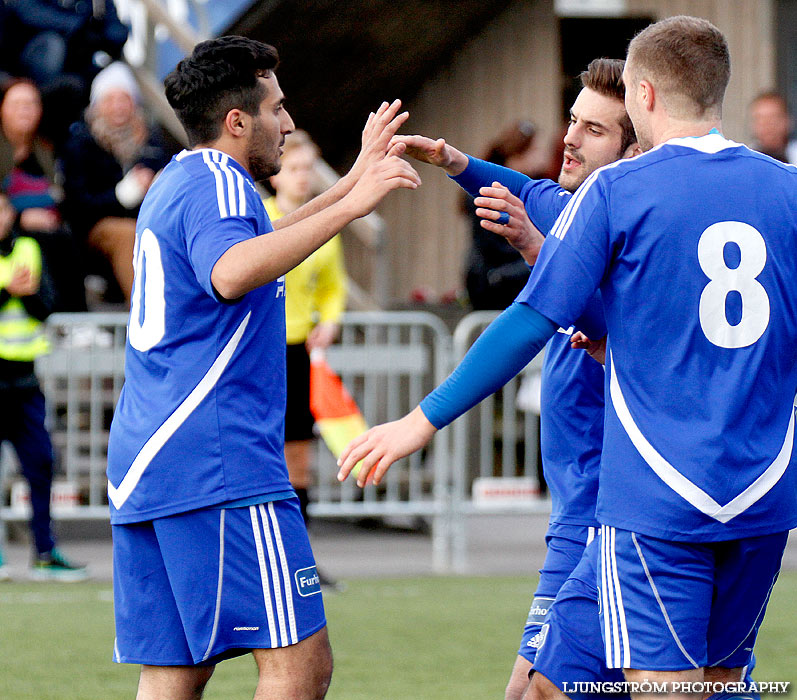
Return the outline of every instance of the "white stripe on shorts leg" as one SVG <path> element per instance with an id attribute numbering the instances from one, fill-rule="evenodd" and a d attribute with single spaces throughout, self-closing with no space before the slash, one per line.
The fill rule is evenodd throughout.
<path id="1" fill-rule="evenodd" d="M 682 644 L 672 624 L 666 609 L 653 580 L 642 552 L 635 533 L 630 533 L 650 586 L 661 610 L 668 628 L 679 649 L 690 664 L 695 668 L 700 668 L 688 653 Z"/>
<path id="2" fill-rule="evenodd" d="M 256 506 L 250 506 L 249 508 L 258 560 L 264 599 L 264 604 L 267 615 L 271 644 L 271 648 L 276 648 L 278 645 L 277 633 L 268 579 L 268 574 L 266 567 L 262 541 L 258 519 Z"/>
<path id="3" fill-rule="evenodd" d="M 286 626 L 285 613 L 282 598 L 282 589 L 277 562 L 277 557 L 275 553 L 269 522 L 264 505 L 258 506 L 263 525 L 263 529 L 269 556 L 274 592 L 274 599 L 276 606 L 280 632 L 281 646 L 286 646 L 289 644 Z"/>
<path id="4" fill-rule="evenodd" d="M 587 536 L 586 545 L 588 545 L 594 540 L 596 532 L 596 528 L 591 526 L 588 529 Z"/>
<path id="5" fill-rule="evenodd" d="M 114 638 L 114 654 L 115 660 L 117 663 L 121 663 L 121 656 L 118 647 L 118 638 Z"/>
<path id="6" fill-rule="evenodd" d="M 225 509 L 220 509 L 220 520 L 219 527 L 220 533 L 218 570 L 217 597 L 215 609 L 213 626 L 209 643 L 203 658 L 203 662 L 209 657 L 218 632 L 223 584 L 224 551 L 225 513 Z"/>
<path id="7" fill-rule="evenodd" d="M 616 596 L 618 613 L 620 623 L 619 630 L 623 655 L 620 659 L 622 668 L 631 668 L 630 647 L 621 590 L 617 568 L 615 542 L 616 530 L 613 526 L 611 529 L 611 554 L 612 572 Z"/>
<path id="8" fill-rule="evenodd" d="M 273 502 L 268 502 L 268 508 L 269 514 L 271 519 L 277 547 L 279 553 L 282 572 L 289 626 L 291 637 L 290 643 L 295 644 L 299 642 L 294 607 L 293 594 L 289 569 L 280 529 Z"/>
<path id="9" fill-rule="evenodd" d="M 602 524 L 601 529 L 601 540 L 600 547 L 601 559 L 600 563 L 601 577 L 601 587 L 603 606 L 604 630 L 604 639 L 606 662 L 608 668 L 613 668 L 613 661 L 611 639 L 610 620 L 608 584 L 605 551 L 607 537 L 606 526 Z"/>
<path id="10" fill-rule="evenodd" d="M 602 560 L 606 572 L 607 598 L 604 604 L 609 609 L 609 636 L 606 641 L 611 647 L 611 655 L 612 663 L 609 662 L 609 656 L 607 656 L 607 666 L 610 668 L 618 668 L 621 661 L 620 654 L 620 643 L 616 608 L 615 607 L 614 578 L 611 566 L 610 548 L 611 542 L 611 528 L 607 526 L 604 531 L 602 539 Z"/>

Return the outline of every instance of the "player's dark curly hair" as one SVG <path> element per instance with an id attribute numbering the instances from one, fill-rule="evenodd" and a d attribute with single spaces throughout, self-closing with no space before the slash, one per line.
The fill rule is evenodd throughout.
<path id="1" fill-rule="evenodd" d="M 257 78 L 275 70 L 279 61 L 277 50 L 273 46 L 241 36 L 224 36 L 197 44 L 190 56 L 182 60 L 164 81 L 166 97 L 185 129 L 190 146 L 214 141 L 220 134 L 223 121 L 230 110 L 236 108 L 252 115 L 258 115 L 260 105 L 267 92 Z"/>

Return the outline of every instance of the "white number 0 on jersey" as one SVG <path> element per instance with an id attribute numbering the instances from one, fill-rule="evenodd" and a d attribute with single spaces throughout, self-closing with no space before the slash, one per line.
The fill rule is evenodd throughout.
<path id="1" fill-rule="evenodd" d="M 145 352 L 153 347 L 163 338 L 165 331 L 165 313 L 164 274 L 159 243 L 151 229 L 145 229 L 136 243 L 133 262 L 135 273 L 135 282 L 131 297 L 131 310 L 128 331 L 128 338 L 132 347 L 141 352 Z"/>
<path id="2" fill-rule="evenodd" d="M 766 290 L 756 278 L 763 271 L 767 256 L 766 246 L 763 236 L 753 227 L 742 222 L 726 221 L 711 225 L 700 236 L 697 253 L 700 267 L 710 280 L 701 294 L 699 305 L 699 318 L 702 330 L 710 342 L 723 348 L 741 348 L 753 344 L 762 336 L 768 325 L 770 317 L 770 302 Z M 738 324 L 732 325 L 728 322 L 726 312 L 726 297 L 732 291 L 738 292 L 741 298 L 742 315 Z M 739 246 L 740 262 L 737 268 L 729 268 L 725 262 L 724 253 L 725 245 L 731 242 Z"/>

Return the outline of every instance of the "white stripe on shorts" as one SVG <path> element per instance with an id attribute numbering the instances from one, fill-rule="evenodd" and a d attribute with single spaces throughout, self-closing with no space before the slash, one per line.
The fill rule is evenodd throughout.
<path id="1" fill-rule="evenodd" d="M 219 528 L 220 532 L 218 572 L 217 579 L 217 598 L 216 602 L 213 626 L 209 643 L 205 653 L 203 657 L 203 661 L 208 659 L 217 636 L 220 614 L 223 585 L 223 579 L 225 532 L 225 515 L 226 511 L 222 508 L 220 512 Z"/>
<path id="2" fill-rule="evenodd" d="M 619 635 L 621 640 L 623 656 L 620 658 L 622 668 L 631 668 L 630 647 L 628 633 L 620 583 L 617 568 L 615 542 L 616 529 L 611 526 L 611 567 L 614 584 L 618 614 L 620 624 L 619 631 Z"/>
<path id="3" fill-rule="evenodd" d="M 606 526 L 601 525 L 601 539 L 600 548 L 601 559 L 600 563 L 601 581 L 601 597 L 603 604 L 603 626 L 606 662 L 608 668 L 613 668 L 613 661 L 611 639 L 609 619 L 610 620 L 608 586 L 608 581 L 605 554 L 605 544 L 607 537 L 606 530 Z"/>
<path id="4" fill-rule="evenodd" d="M 266 567 L 262 541 L 258 519 L 256 506 L 250 506 L 249 508 L 259 565 L 262 586 L 264 598 L 264 604 L 267 614 L 271 644 L 271 648 L 278 647 L 277 633 L 272 602 L 268 580 L 268 574 Z"/>
<path id="5" fill-rule="evenodd" d="M 291 578 L 280 529 L 273 502 L 269 502 L 268 507 L 269 515 L 271 520 L 277 547 L 279 553 L 285 594 L 287 612 L 291 638 L 289 643 L 294 644 L 298 643 L 298 637 L 293 597 L 293 591 L 291 583 Z"/>
<path id="6" fill-rule="evenodd" d="M 282 597 L 282 586 L 279 575 L 279 571 L 277 563 L 272 535 L 264 506 L 258 506 L 262 521 L 264 534 L 268 552 L 272 578 L 272 583 L 274 591 L 274 598 L 276 605 L 281 641 L 280 646 L 287 646 L 289 643 L 287 636 L 285 613 Z"/>
<path id="7" fill-rule="evenodd" d="M 630 533 L 639 558 L 652 591 L 657 601 L 668 628 L 679 649 L 690 664 L 695 668 L 699 668 L 699 666 L 688 653 L 682 644 L 672 624 L 666 609 L 653 580 L 640 546 L 637 540 L 635 533 Z"/>

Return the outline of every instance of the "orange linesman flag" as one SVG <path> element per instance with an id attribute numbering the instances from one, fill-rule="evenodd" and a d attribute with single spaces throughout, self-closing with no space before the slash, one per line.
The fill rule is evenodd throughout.
<path id="1" fill-rule="evenodd" d="M 332 369 L 327 362 L 322 351 L 314 350 L 311 354 L 310 383 L 310 409 L 323 440 L 334 456 L 336 460 L 350 441 L 367 430 L 368 426 L 357 405 L 337 374 Z M 362 463 L 358 463 L 352 473 L 356 476 Z"/>

